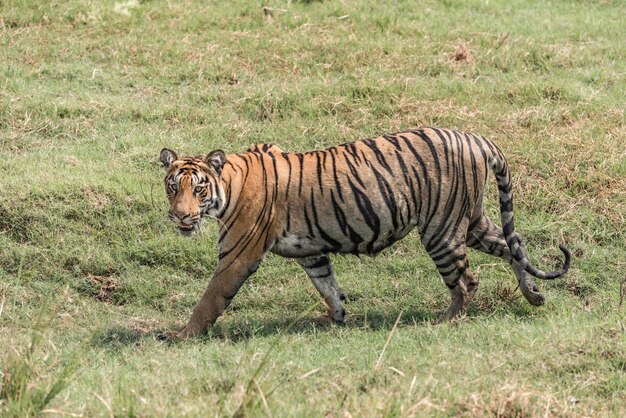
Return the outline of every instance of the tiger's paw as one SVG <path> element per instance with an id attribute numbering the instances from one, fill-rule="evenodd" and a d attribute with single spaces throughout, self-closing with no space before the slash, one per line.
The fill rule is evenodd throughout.
<path id="1" fill-rule="evenodd" d="M 174 341 L 178 339 L 177 337 L 178 333 L 177 331 L 166 331 L 161 333 L 156 336 L 157 340 L 162 341 Z"/>
<path id="2" fill-rule="evenodd" d="M 334 312 L 329 310 L 327 314 L 331 321 L 337 324 L 344 324 L 345 318 L 346 313 L 344 308 L 342 307 L 340 308 L 335 310 Z"/>
<path id="3" fill-rule="evenodd" d="M 534 306 L 542 306 L 545 302 L 545 298 L 543 294 L 539 290 L 535 282 L 528 277 L 525 281 L 521 281 L 519 284 L 521 292 L 529 303 Z"/>
<path id="4" fill-rule="evenodd" d="M 157 339 L 162 340 L 170 341 L 183 340 L 201 335 L 205 332 L 203 330 L 192 326 L 189 324 L 180 331 L 167 331 L 162 333 L 157 336 Z"/>
<path id="5" fill-rule="evenodd" d="M 437 325 L 448 324 L 452 325 L 456 324 L 461 321 L 467 316 L 465 310 L 453 311 L 449 308 L 440 314 L 437 318 L 432 320 L 431 323 L 433 325 Z"/>
<path id="6" fill-rule="evenodd" d="M 343 325 L 345 317 L 345 311 L 343 308 L 334 312 L 329 310 L 324 314 L 314 318 L 314 322 L 321 325 L 325 325 L 334 324 Z"/>

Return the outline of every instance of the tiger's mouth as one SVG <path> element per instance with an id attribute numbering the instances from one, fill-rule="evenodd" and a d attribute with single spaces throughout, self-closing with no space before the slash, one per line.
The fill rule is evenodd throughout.
<path id="1" fill-rule="evenodd" d="M 199 231 L 199 223 L 194 223 L 193 225 L 187 226 L 188 225 L 183 226 L 179 225 L 178 228 L 179 232 L 184 236 L 191 236 L 196 235 Z"/>

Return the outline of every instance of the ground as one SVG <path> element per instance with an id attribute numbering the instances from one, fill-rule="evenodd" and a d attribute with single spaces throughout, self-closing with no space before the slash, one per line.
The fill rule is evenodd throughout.
<path id="1" fill-rule="evenodd" d="M 223 416 L 624 416 L 626 408 L 625 272 L 626 268 L 626 87 L 626 7 L 623 1 L 425 1 L 421 2 L 275 1 L 81 1 L 49 2 L 0 0 L 0 176 L 0 415 L 111 416 Z M 547 271 L 559 260 L 558 243 L 567 243 L 574 254 L 570 273 L 554 282 L 538 282 L 548 301 L 540 308 L 531 307 L 521 296 L 510 268 L 498 260 L 472 252 L 470 260 L 482 283 L 466 317 L 453 325 L 431 325 L 449 302 L 448 292 L 414 234 L 375 258 L 334 257 L 338 280 L 348 296 L 346 325 L 328 325 L 313 320 L 325 310 L 315 289 L 295 262 L 270 256 L 242 289 L 208 336 L 174 344 L 155 339 L 159 332 L 183 326 L 216 265 L 216 225 L 208 222 L 196 240 L 179 236 L 168 219 L 158 155 L 164 145 L 182 153 L 239 152 L 256 143 L 271 142 L 292 151 L 320 148 L 422 125 L 430 125 L 473 131 L 493 139 L 508 157 L 513 173 L 517 229 L 525 239 L 532 262 Z M 486 198 L 489 214 L 498 220 L 494 179 Z"/>

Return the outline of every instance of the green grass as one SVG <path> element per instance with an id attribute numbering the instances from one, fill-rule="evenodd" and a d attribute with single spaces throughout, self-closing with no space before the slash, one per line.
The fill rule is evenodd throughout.
<path id="1" fill-rule="evenodd" d="M 626 261 L 626 49 L 625 4 L 620 1 L 439 1 L 409 2 L 286 1 L 230 2 L 154 1 L 50 2 L 20 0 L 0 4 L 0 415 L 167 416 L 245 415 L 260 416 L 623 416 L 626 411 L 626 301 L 619 306 Z M 207 223 L 197 240 L 178 236 L 169 221 L 157 154 L 164 145 L 190 155 L 219 148 L 235 153 L 254 143 L 272 142 L 289 151 L 319 148 L 423 124 L 474 131 L 492 138 L 507 154 L 514 174 L 518 230 L 524 235 L 533 262 L 546 270 L 556 262 L 558 242 L 567 242 L 575 256 L 568 276 L 540 286 L 548 298 L 545 306 L 533 309 L 516 290 L 513 272 L 500 261 L 473 252 L 470 260 L 482 283 L 466 318 L 456 325 L 430 325 L 449 302 L 449 295 L 414 233 L 376 258 L 334 257 L 338 280 L 348 295 L 346 326 L 323 326 L 312 320 L 324 309 L 311 283 L 294 262 L 269 255 L 207 337 L 174 344 L 156 341 L 158 332 L 183 326 L 216 265 L 216 225 Z M 491 214 L 497 211 L 494 181 L 486 203 Z M 466 59 L 455 60 L 456 47 L 467 49 Z"/>

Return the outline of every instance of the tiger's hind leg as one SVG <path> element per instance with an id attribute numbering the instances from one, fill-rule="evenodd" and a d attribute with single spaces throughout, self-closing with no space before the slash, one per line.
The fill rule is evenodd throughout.
<path id="1" fill-rule="evenodd" d="M 444 315 L 439 322 L 447 321 L 452 321 L 464 314 L 468 305 L 477 289 L 478 282 L 469 270 L 469 263 L 467 257 L 467 249 L 464 240 L 456 240 L 442 247 L 438 246 L 427 250 L 450 292 L 451 298 L 451 302 Z"/>
<path id="2" fill-rule="evenodd" d="M 345 312 L 342 302 L 346 298 L 343 292 L 339 287 L 337 283 L 330 259 L 328 255 L 321 255 L 296 259 L 303 268 L 326 303 L 329 318 L 336 322 L 343 323 L 345 316 Z"/>
<path id="3" fill-rule="evenodd" d="M 523 267 L 514 260 L 504 237 L 502 230 L 491 222 L 482 212 L 470 225 L 468 233 L 467 245 L 470 247 L 494 256 L 502 258 L 511 264 L 517 278 L 521 292 L 530 304 L 535 306 L 539 306 L 543 304 L 545 300 L 544 296 L 540 293 L 538 287 Z"/>

